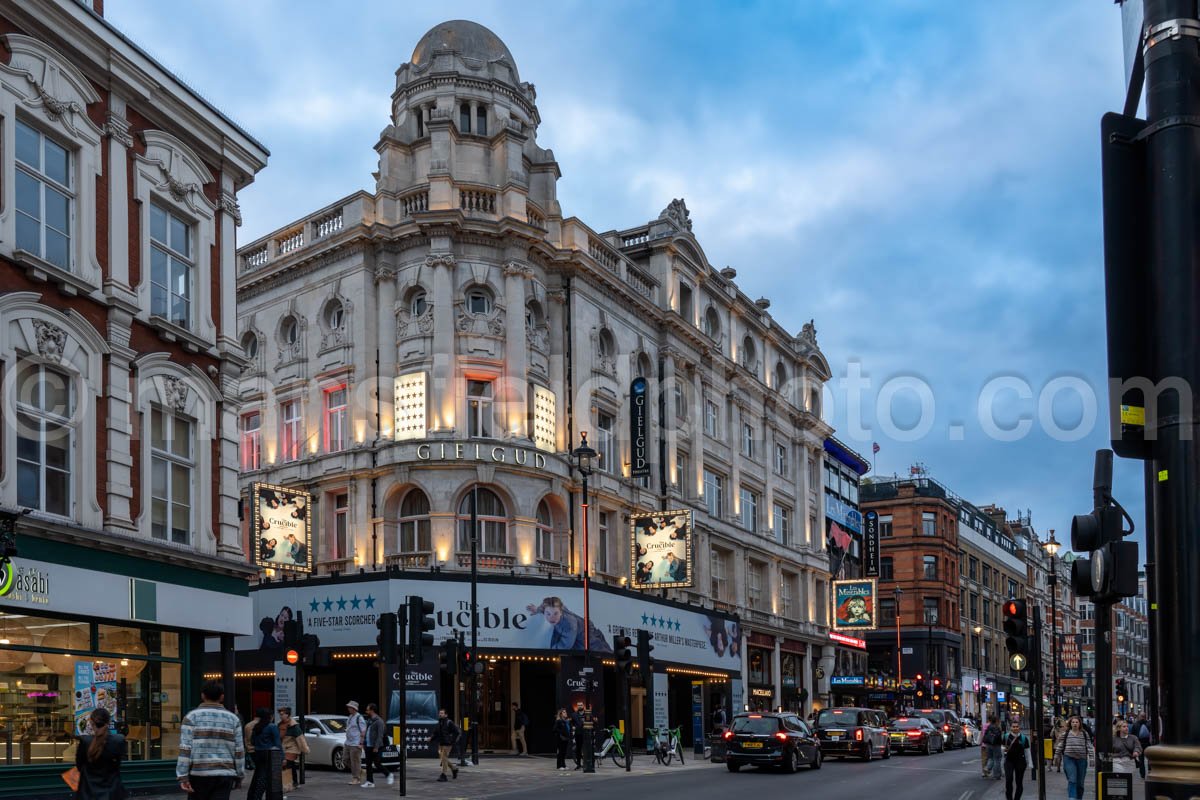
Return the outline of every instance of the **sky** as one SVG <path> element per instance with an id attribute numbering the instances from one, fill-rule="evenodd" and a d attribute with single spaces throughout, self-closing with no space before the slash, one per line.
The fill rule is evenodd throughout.
<path id="1" fill-rule="evenodd" d="M 1099 136 L 1100 117 L 1124 103 L 1120 9 L 1107 1 L 948 3 L 938 0 L 759 2 L 347 3 L 336 13 L 312 0 L 105 1 L 106 17 L 270 148 L 270 164 L 240 196 L 243 244 L 374 183 L 375 143 L 387 122 L 395 72 L 427 29 L 446 19 L 470 19 L 492 29 L 512 51 L 521 79 L 537 85 L 538 143 L 553 150 L 563 174 L 558 190 L 563 212 L 599 231 L 631 227 L 656 217 L 673 198 L 685 198 L 701 246 L 714 267 L 734 266 L 739 288 L 752 298 L 769 297 L 775 319 L 795 334 L 811 318 L 833 371 L 825 409 L 838 437 L 874 461 L 878 475 L 908 474 L 916 463 L 961 498 L 1031 515 L 1034 528 L 1067 541 L 1072 514 L 1090 512 L 1093 452 L 1108 445 Z M 1117 459 L 1115 494 L 1143 527 L 1142 464 Z"/>

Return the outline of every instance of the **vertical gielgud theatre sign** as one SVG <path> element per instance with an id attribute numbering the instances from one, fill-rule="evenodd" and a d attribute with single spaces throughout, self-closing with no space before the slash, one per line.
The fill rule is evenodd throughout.
<path id="1" fill-rule="evenodd" d="M 631 455 L 630 474 L 632 478 L 646 477 L 650 475 L 650 469 L 647 453 L 647 395 L 648 381 L 642 377 L 637 377 L 630 384 Z"/>
<path id="2" fill-rule="evenodd" d="M 252 483 L 251 488 L 253 543 L 255 550 L 255 562 L 258 566 L 307 573 L 312 572 L 311 519 L 311 495 L 306 492 L 263 483 Z"/>
<path id="3" fill-rule="evenodd" d="M 651 589 L 689 587 L 693 585 L 692 514 L 690 510 L 678 510 L 631 515 L 631 558 L 631 589 Z"/>

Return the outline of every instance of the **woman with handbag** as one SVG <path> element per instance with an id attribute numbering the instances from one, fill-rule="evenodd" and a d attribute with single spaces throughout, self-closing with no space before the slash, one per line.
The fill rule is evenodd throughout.
<path id="1" fill-rule="evenodd" d="M 75 800 L 124 800 L 128 795 L 121 779 L 120 764 L 127 756 L 127 745 L 124 736 L 109 730 L 111 716 L 105 708 L 96 708 L 88 718 L 93 733 L 82 737 L 76 749 L 75 764 L 78 771 L 78 786 L 74 794 Z"/>
<path id="2" fill-rule="evenodd" d="M 308 744 L 301 727 L 292 715 L 291 707 L 281 707 L 278 711 L 280 721 L 279 728 L 281 733 L 284 758 L 283 771 L 283 790 L 285 794 L 295 791 L 299 788 L 299 761 L 301 754 L 308 754 Z"/>

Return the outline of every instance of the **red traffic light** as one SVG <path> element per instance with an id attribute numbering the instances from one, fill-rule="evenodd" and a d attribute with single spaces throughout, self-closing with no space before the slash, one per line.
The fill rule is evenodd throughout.
<path id="1" fill-rule="evenodd" d="M 300 655 L 298 651 L 294 649 L 291 649 L 286 652 L 285 657 L 288 664 L 297 664 L 300 660 Z"/>
<path id="2" fill-rule="evenodd" d="M 1024 600 L 1011 599 L 1006 601 L 1003 607 L 1003 614 L 1006 616 L 1011 616 L 1024 617 L 1026 613 L 1025 604 Z"/>
<path id="3" fill-rule="evenodd" d="M 940 679 L 935 678 L 933 682 L 934 686 L 939 686 L 942 684 L 941 683 Z"/>
<path id="4" fill-rule="evenodd" d="M 917 673 L 916 676 L 916 680 L 919 681 L 923 680 L 923 676 L 921 673 Z"/>

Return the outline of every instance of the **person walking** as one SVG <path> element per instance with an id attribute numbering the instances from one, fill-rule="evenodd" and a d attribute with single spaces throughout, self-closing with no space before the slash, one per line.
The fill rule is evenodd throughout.
<path id="1" fill-rule="evenodd" d="M 283 791 L 285 795 L 298 789 L 300 781 L 300 756 L 308 753 L 308 743 L 301 727 L 292 715 L 291 707 L 282 707 L 278 709 L 279 721 L 278 725 L 282 740 L 283 762 Z"/>
<path id="2" fill-rule="evenodd" d="M 574 710 L 570 717 L 570 721 L 574 743 L 574 756 L 575 770 L 582 770 L 582 764 L 584 745 L 585 732 L 584 725 L 584 704 L 581 702 L 577 702 Z"/>
<path id="3" fill-rule="evenodd" d="M 1143 712 L 1135 723 L 1134 732 L 1138 739 L 1142 749 L 1142 755 L 1138 758 L 1137 762 L 1139 773 L 1143 779 L 1145 778 L 1146 768 L 1145 750 L 1152 745 L 1153 741 L 1152 732 L 1146 714 Z"/>
<path id="4" fill-rule="evenodd" d="M 460 734 L 459 729 L 453 720 L 449 718 L 446 709 L 439 709 L 437 722 L 430 736 L 430 743 L 436 746 L 439 756 L 441 774 L 437 780 L 441 782 L 447 782 L 447 775 L 451 775 L 457 780 L 459 770 L 450 762 L 450 753 Z"/>
<path id="5" fill-rule="evenodd" d="M 727 726 L 727 717 L 723 702 L 719 702 L 712 715 L 712 730 L 714 735 L 719 736 L 722 734 Z"/>
<path id="6" fill-rule="evenodd" d="M 220 682 L 210 681 L 201 688 L 202 703 L 183 717 L 180 727 L 179 750 L 176 767 L 176 775 L 181 789 L 189 794 L 189 800 L 229 800 L 231 791 L 241 784 L 245 770 L 245 753 L 240 719 L 223 707 L 224 689 Z"/>
<path id="7" fill-rule="evenodd" d="M 566 708 L 560 708 L 556 717 L 553 728 L 556 744 L 556 766 L 559 771 L 567 770 L 566 763 L 567 751 L 572 738 L 572 727 Z"/>
<path id="8" fill-rule="evenodd" d="M 362 750 L 367 724 L 359 710 L 359 705 L 356 701 L 352 700 L 347 703 L 348 716 L 346 724 L 346 733 L 344 754 L 349 767 L 351 778 L 348 785 L 357 785 L 361 783 L 362 755 Z"/>
<path id="9" fill-rule="evenodd" d="M 265 797 L 271 797 L 278 785 L 278 794 L 282 795 L 282 743 L 279 728 L 273 721 L 270 709 L 261 706 L 256 713 L 256 717 L 250 728 L 250 739 L 254 754 L 254 773 L 247 795 L 247 800 L 261 800 Z"/>
<path id="10" fill-rule="evenodd" d="M 386 725 L 384 720 L 378 713 L 378 707 L 374 702 L 367 705 L 366 714 L 368 719 L 366 732 L 364 740 L 366 767 L 366 781 L 360 785 L 364 788 L 374 788 L 373 776 L 376 769 L 387 777 L 387 784 L 394 784 L 394 775 L 382 764 L 382 751 L 386 744 Z"/>
<path id="11" fill-rule="evenodd" d="M 1067 730 L 1067 724 L 1061 717 L 1056 719 L 1051 737 L 1052 747 L 1052 765 L 1057 773 L 1062 771 L 1062 743 L 1065 738 Z"/>
<path id="12" fill-rule="evenodd" d="M 127 745 L 124 736 L 109 730 L 111 716 L 105 708 L 97 708 L 88 717 L 93 734 L 82 736 L 76 750 L 75 765 L 79 773 L 78 789 L 74 796 L 79 800 L 124 800 L 128 795 L 121 778 L 120 765 L 127 755 Z"/>
<path id="13" fill-rule="evenodd" d="M 982 737 L 983 747 L 986 753 L 986 761 L 983 772 L 984 779 L 990 777 L 999 781 L 1002 777 L 1002 771 L 1003 752 L 1002 747 L 1003 731 L 997 720 L 993 718 L 988 724 Z"/>
<path id="14" fill-rule="evenodd" d="M 1129 733 L 1129 723 L 1121 718 L 1116 724 L 1112 748 L 1112 767 L 1115 772 L 1132 773 L 1137 771 L 1137 761 L 1142 757 L 1142 748 L 1138 738 Z"/>
<path id="15" fill-rule="evenodd" d="M 1014 719 L 1011 723 L 1009 732 L 1005 735 L 1003 743 L 1004 757 L 1005 792 L 1006 800 L 1021 800 L 1023 793 L 1023 782 L 1028 764 L 1028 752 L 1031 748 L 1031 743 L 1029 737 L 1021 732 L 1019 720 Z"/>
<path id="16" fill-rule="evenodd" d="M 1055 760 L 1062 763 L 1068 786 L 1068 800 L 1082 800 L 1084 793 L 1084 785 L 1089 759 L 1089 752 L 1095 751 L 1091 738 L 1079 716 L 1072 716 L 1067 722 L 1061 739 L 1056 739 L 1055 750 Z"/>
<path id="17" fill-rule="evenodd" d="M 528 718 L 517 702 L 512 702 L 513 720 L 513 727 L 512 742 L 515 755 L 528 757 L 528 747 L 525 735 L 525 730 L 528 724 Z"/>

